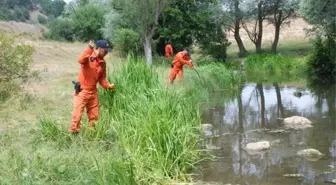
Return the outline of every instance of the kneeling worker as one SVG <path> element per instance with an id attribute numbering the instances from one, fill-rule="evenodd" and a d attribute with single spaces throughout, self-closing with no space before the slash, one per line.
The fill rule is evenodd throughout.
<path id="1" fill-rule="evenodd" d="M 174 81 L 176 77 L 177 74 L 178 76 L 178 80 L 180 84 L 182 82 L 183 74 L 183 68 L 184 64 L 186 64 L 192 69 L 194 69 L 194 67 L 190 58 L 190 52 L 188 48 L 184 48 L 184 50 L 180 52 L 177 53 L 174 59 L 171 67 L 172 67 L 170 75 L 170 83 L 171 85 Z"/>
<path id="2" fill-rule="evenodd" d="M 105 89 L 113 89 L 115 84 L 110 84 L 106 79 L 106 63 L 104 59 L 108 52 L 112 52 L 112 48 L 106 40 L 100 40 L 96 42 L 96 47 L 94 50 L 94 42 L 92 41 L 89 42 L 89 47 L 79 56 L 78 61 L 80 65 L 80 71 L 78 77 L 78 81 L 80 86 L 80 90 L 77 90 L 74 95 L 74 109 L 72 115 L 72 123 L 70 131 L 73 133 L 78 133 L 80 129 L 80 124 L 82 117 L 83 112 L 85 107 L 89 120 L 89 125 L 91 128 L 94 127 L 98 119 L 99 109 L 99 105 L 97 85 L 98 82 Z"/>

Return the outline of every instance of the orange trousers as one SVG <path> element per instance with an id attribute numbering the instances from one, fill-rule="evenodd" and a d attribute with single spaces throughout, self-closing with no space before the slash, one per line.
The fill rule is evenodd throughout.
<path id="1" fill-rule="evenodd" d="M 177 75 L 178 77 L 178 82 L 180 83 L 182 82 L 183 74 L 183 69 L 173 67 L 171 70 L 170 75 L 170 83 L 171 85 L 174 81 L 176 77 Z"/>
<path id="2" fill-rule="evenodd" d="M 75 92 L 74 97 L 74 109 L 72 115 L 72 121 L 71 132 L 79 132 L 80 128 L 80 124 L 82 117 L 84 109 L 85 107 L 89 121 L 89 127 L 93 127 L 95 123 L 98 119 L 99 112 L 99 108 L 98 91 L 96 90 L 83 90 L 77 94 Z"/>

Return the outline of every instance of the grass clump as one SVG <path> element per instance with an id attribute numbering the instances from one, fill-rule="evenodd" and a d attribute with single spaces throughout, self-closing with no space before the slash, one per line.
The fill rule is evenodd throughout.
<path id="1" fill-rule="evenodd" d="M 299 78 L 304 77 L 304 72 L 306 67 L 305 58 L 299 59 L 294 58 L 287 56 L 282 55 L 266 54 L 262 54 L 260 55 L 251 55 L 247 57 L 244 63 L 244 68 L 246 71 L 248 76 L 253 78 L 254 77 L 263 77 L 261 78 L 267 77 L 271 75 L 276 77 L 279 80 L 284 78 Z"/>
<path id="2" fill-rule="evenodd" d="M 110 80 L 116 84 L 115 92 L 101 91 L 100 98 L 103 108 L 109 110 L 110 118 L 109 123 L 115 132 L 116 140 L 125 154 L 133 164 L 135 178 L 139 184 L 151 184 L 160 182 L 174 177 L 186 180 L 185 173 L 192 168 L 199 156 L 197 149 L 197 145 L 201 135 L 197 129 L 201 121 L 200 120 L 198 102 L 194 99 L 185 95 L 181 90 L 163 88 L 160 83 L 157 75 L 152 68 L 146 65 L 144 61 L 136 61 L 129 57 L 128 62 L 115 77 L 109 76 Z"/>

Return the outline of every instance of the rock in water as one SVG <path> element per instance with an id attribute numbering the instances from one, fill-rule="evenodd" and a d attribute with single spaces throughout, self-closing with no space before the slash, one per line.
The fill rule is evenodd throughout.
<path id="1" fill-rule="evenodd" d="M 291 117 L 285 118 L 283 122 L 286 128 L 297 129 L 303 129 L 313 127 L 312 124 L 312 122 L 308 119 L 304 117 L 297 116 L 293 116 Z"/>
<path id="2" fill-rule="evenodd" d="M 212 130 L 213 126 L 214 125 L 208 124 L 201 124 L 201 129 L 204 130 Z"/>
<path id="3" fill-rule="evenodd" d="M 320 159 L 320 158 L 324 156 L 324 154 L 315 149 L 311 149 L 313 148 L 309 149 L 306 149 L 298 151 L 297 154 L 298 156 L 303 157 L 308 160 L 311 161 L 316 161 Z"/>
<path id="4" fill-rule="evenodd" d="M 286 174 L 282 176 L 285 176 L 283 177 L 292 178 L 301 178 L 305 176 L 302 174 Z"/>
<path id="5" fill-rule="evenodd" d="M 246 150 L 259 151 L 266 150 L 270 148 L 270 143 L 267 141 L 261 141 L 253 143 L 248 143 L 246 147 Z"/>

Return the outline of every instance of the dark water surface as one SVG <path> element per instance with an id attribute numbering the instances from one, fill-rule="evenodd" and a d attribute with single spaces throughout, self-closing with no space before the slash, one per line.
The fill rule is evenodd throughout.
<path id="1" fill-rule="evenodd" d="M 251 83 L 245 85 L 235 97 L 233 100 L 223 105 L 207 106 L 203 113 L 203 123 L 213 124 L 213 128 L 206 142 L 208 148 L 212 149 L 211 153 L 218 157 L 213 161 L 206 161 L 201 164 L 203 168 L 201 173 L 200 180 L 207 182 L 216 182 L 220 184 L 261 185 L 280 185 L 284 184 L 297 185 L 318 185 L 329 184 L 325 181 L 331 181 L 336 178 L 336 172 L 331 167 L 336 167 L 335 102 L 335 86 L 324 88 L 318 87 L 314 88 L 298 87 L 294 85 L 279 84 L 275 83 L 271 84 L 257 84 Z M 280 118 L 286 118 L 294 115 L 306 117 L 313 122 L 313 128 L 309 128 L 302 130 L 288 130 L 287 132 L 273 133 L 269 131 L 283 128 L 282 122 Z M 247 153 L 244 149 L 247 143 L 264 140 L 272 143 L 270 150 L 252 154 Z M 318 150 L 325 155 L 320 159 L 316 161 L 310 161 L 296 155 L 297 151 L 309 148 L 313 148 Z M 305 176 L 301 178 L 285 178 L 283 174 L 301 174 Z M 302 96 L 294 96 L 296 91 L 302 92 Z M 225 96 L 224 92 L 218 92 L 218 97 Z M 261 129 L 268 129 L 267 131 L 259 130 Z"/>

